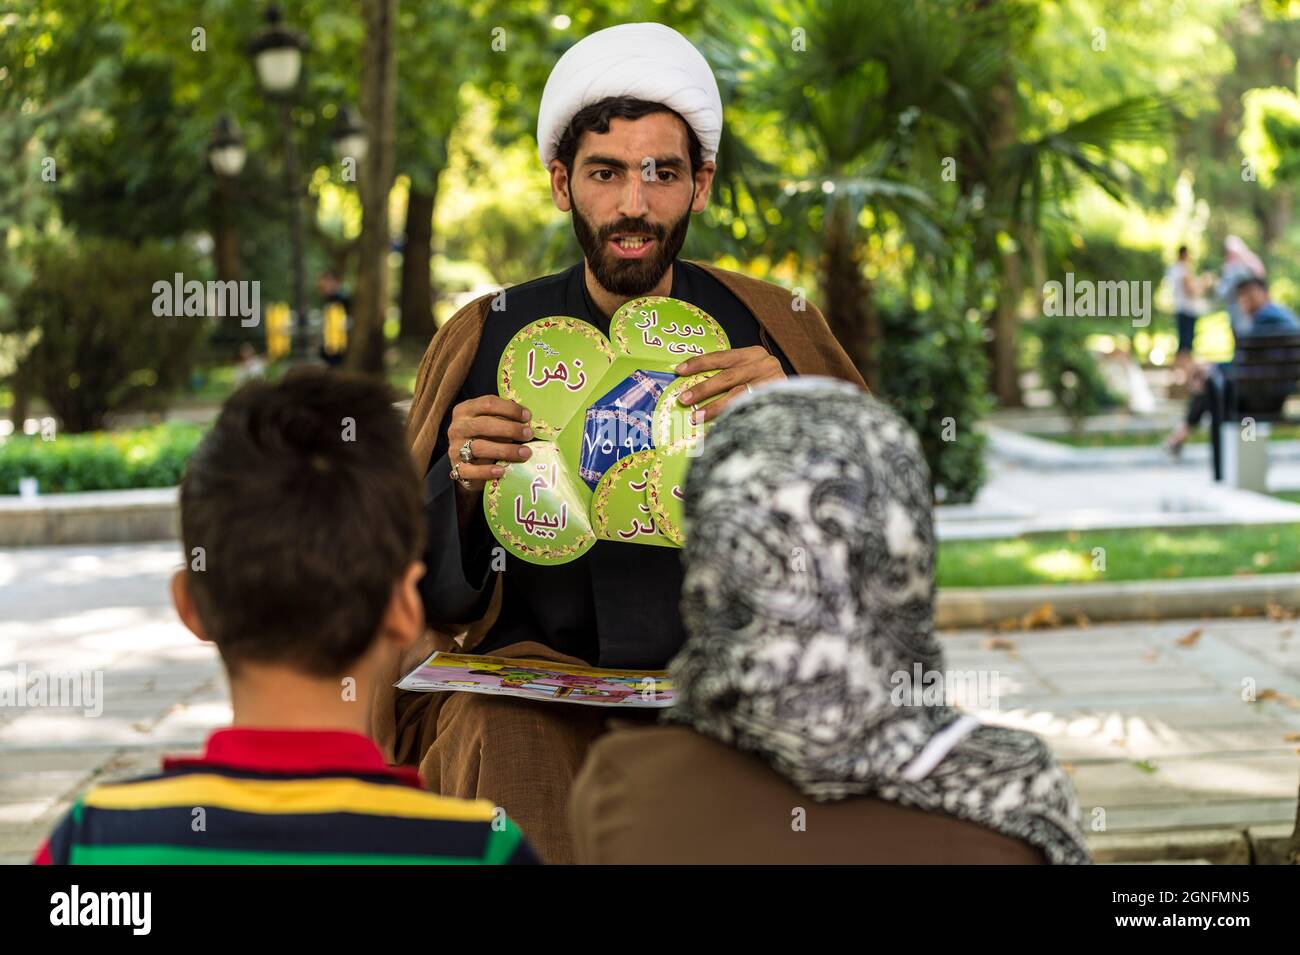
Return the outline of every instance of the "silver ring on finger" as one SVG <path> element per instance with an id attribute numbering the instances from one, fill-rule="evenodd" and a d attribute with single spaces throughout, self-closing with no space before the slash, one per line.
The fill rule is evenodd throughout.
<path id="1" fill-rule="evenodd" d="M 471 449 L 472 439 L 464 442 L 460 448 L 458 454 L 460 461 L 466 463 L 471 462 L 473 455 Z"/>
<path id="2" fill-rule="evenodd" d="M 745 386 L 747 390 L 747 394 L 752 394 L 753 390 L 751 384 L 746 381 Z"/>

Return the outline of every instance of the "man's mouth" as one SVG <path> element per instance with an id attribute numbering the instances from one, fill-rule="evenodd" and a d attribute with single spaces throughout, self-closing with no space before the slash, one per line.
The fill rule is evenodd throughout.
<path id="1" fill-rule="evenodd" d="M 654 244 L 655 240 L 652 236 L 645 234 L 616 234 L 609 239 L 609 245 L 617 257 L 627 259 L 635 259 L 643 257 L 648 254 Z"/>

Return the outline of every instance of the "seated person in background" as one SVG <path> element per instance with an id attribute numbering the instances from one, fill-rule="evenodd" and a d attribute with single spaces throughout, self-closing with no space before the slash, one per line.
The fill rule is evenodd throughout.
<path id="1" fill-rule="evenodd" d="M 1192 390 L 1187 415 L 1167 440 L 1166 447 L 1176 457 L 1191 433 L 1208 411 L 1211 417 L 1211 427 L 1217 432 L 1222 404 L 1233 404 L 1235 390 L 1232 374 L 1232 362 L 1197 366 L 1192 379 Z M 1266 280 L 1252 274 L 1240 281 L 1235 290 L 1235 297 L 1243 318 L 1239 338 L 1245 339 L 1300 332 L 1300 321 L 1294 313 L 1270 299 Z M 1294 389 L 1292 384 L 1281 387 L 1278 404 Z"/>
<path id="2" fill-rule="evenodd" d="M 202 757 L 166 759 L 160 774 L 95 787 L 79 800 L 38 853 L 36 863 L 511 863 L 536 861 L 517 828 L 488 802 L 449 799 L 424 791 L 415 770 L 388 768 L 375 744 L 364 735 L 377 670 L 389 665 L 387 656 L 414 642 L 424 627 L 417 582 L 423 573 L 421 488 L 405 442 L 403 422 L 386 387 L 349 374 L 291 373 L 279 384 L 251 383 L 233 395 L 189 461 L 179 500 L 185 566 L 172 577 L 172 596 L 182 622 L 201 639 L 215 642 L 229 677 L 234 726 L 213 732 Z"/>
<path id="3" fill-rule="evenodd" d="M 929 475 L 915 436 L 896 415 L 855 387 L 806 375 L 742 396 L 719 417 L 689 470 L 685 503 L 687 529 L 682 608 L 688 637 L 670 666 L 677 696 L 662 725 L 618 729 L 595 742 L 574 786 L 570 815 L 579 863 L 1087 863 L 1072 785 L 1043 742 L 1033 734 L 986 725 L 943 704 L 927 705 L 898 690 L 902 676 L 943 671 L 943 654 L 932 624 L 934 543 Z"/>

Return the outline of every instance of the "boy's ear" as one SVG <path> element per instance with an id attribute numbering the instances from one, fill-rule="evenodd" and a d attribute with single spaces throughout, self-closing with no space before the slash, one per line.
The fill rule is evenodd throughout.
<path id="1" fill-rule="evenodd" d="M 197 612 L 195 605 L 188 583 L 187 569 L 183 568 L 174 573 L 171 582 L 171 593 L 174 606 L 183 624 L 202 641 L 210 641 Z"/>
<path id="2" fill-rule="evenodd" d="M 404 649 L 412 644 L 422 635 L 424 628 L 423 603 L 417 585 L 426 572 L 425 563 L 416 560 L 409 565 L 395 584 L 381 627 L 381 634 L 400 649 Z"/>

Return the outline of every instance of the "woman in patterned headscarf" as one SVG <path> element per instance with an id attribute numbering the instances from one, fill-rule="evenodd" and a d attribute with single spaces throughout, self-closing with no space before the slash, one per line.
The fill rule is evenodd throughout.
<path id="1" fill-rule="evenodd" d="M 815 805 L 785 810 L 783 827 L 799 836 L 790 820 L 804 813 L 804 835 L 814 832 L 810 812 L 824 812 L 825 861 L 1011 861 L 1088 862 L 1072 786 L 1041 740 L 1029 733 L 984 725 L 946 705 L 925 705 L 898 690 L 900 674 L 941 672 L 944 658 L 933 628 L 933 532 L 928 474 L 916 437 L 894 413 L 856 388 L 806 376 L 771 385 L 734 404 L 714 425 L 688 475 L 682 613 L 689 637 L 670 667 L 678 698 L 661 727 L 626 730 L 597 745 L 575 787 L 573 814 L 580 861 L 638 861 L 668 844 L 697 861 L 731 861 L 763 844 L 769 857 L 749 861 L 815 861 L 814 840 L 785 839 L 771 820 L 756 830 L 751 806 L 762 801 L 760 775 L 775 770 L 786 800 L 807 796 Z M 737 801 L 710 824 L 711 808 L 730 787 Z M 732 767 L 716 749 L 753 754 Z"/>

